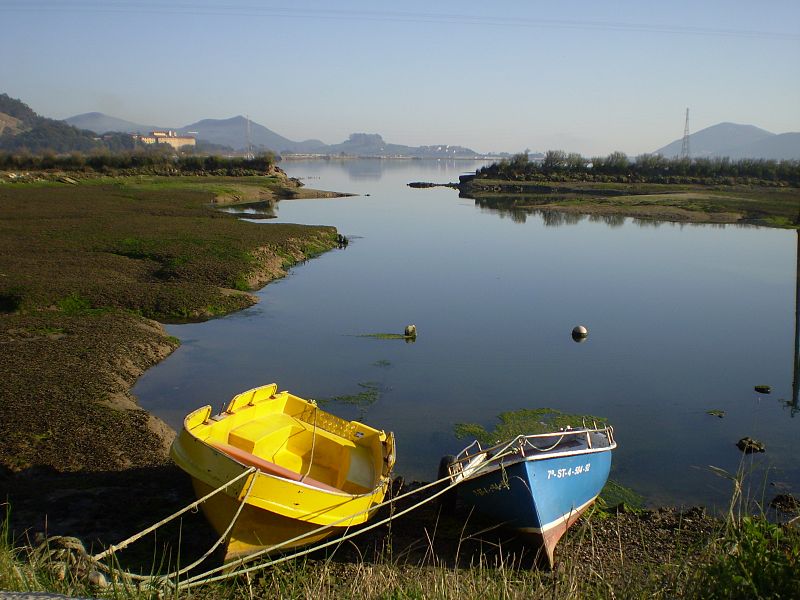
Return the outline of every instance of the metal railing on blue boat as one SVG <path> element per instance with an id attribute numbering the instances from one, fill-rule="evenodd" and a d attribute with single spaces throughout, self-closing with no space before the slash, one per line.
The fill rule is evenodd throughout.
<path id="1" fill-rule="evenodd" d="M 457 483 L 465 479 L 476 476 L 484 470 L 487 460 L 501 455 L 505 458 L 501 461 L 493 461 L 493 468 L 499 468 L 502 462 L 523 459 L 530 460 L 537 460 L 559 456 L 613 450 L 616 446 L 613 433 L 613 427 L 609 425 L 598 426 L 595 422 L 592 427 L 568 428 L 557 431 L 538 434 L 521 434 L 506 442 L 501 442 L 484 449 L 477 439 L 459 453 L 449 467 L 453 482 Z M 570 438 L 576 440 L 581 439 L 579 448 L 566 448 L 561 452 L 554 452 L 559 446 L 569 443 Z M 537 446 L 535 441 L 556 440 L 547 447 Z M 539 454 L 530 455 L 525 454 L 528 448 Z M 606 442 L 602 445 L 596 445 L 598 438 Z"/>

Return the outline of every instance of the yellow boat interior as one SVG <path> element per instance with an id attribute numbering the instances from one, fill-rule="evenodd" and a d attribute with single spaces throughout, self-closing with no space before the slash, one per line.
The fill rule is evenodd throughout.
<path id="1" fill-rule="evenodd" d="M 346 421 L 322 410 L 312 401 L 308 401 L 284 391 L 278 392 L 275 383 L 241 393 L 232 399 L 224 412 L 211 417 L 211 407 L 201 408 L 187 416 L 184 427 L 193 437 L 246 466 L 255 466 L 262 472 L 331 492 L 357 495 L 371 493 L 376 486 L 382 485 L 394 462 L 392 435 L 355 421 Z"/>

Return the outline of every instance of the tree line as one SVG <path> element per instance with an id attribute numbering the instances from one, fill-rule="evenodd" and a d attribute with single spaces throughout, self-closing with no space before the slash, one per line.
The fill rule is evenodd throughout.
<path id="1" fill-rule="evenodd" d="M 743 159 L 735 160 L 726 157 L 716 158 L 668 158 L 655 154 L 642 154 L 632 160 L 623 152 L 614 152 L 605 157 L 586 158 L 577 153 L 568 153 L 558 150 L 547 152 L 542 160 L 530 160 L 527 153 L 521 153 L 479 169 L 476 173 L 477 177 L 525 180 L 533 180 L 545 178 L 565 178 L 583 179 L 611 177 L 625 177 L 651 182 L 673 183 L 677 180 L 712 180 L 750 178 L 766 181 L 800 184 L 800 160 Z"/>
<path id="2" fill-rule="evenodd" d="M 276 156 L 271 152 L 265 152 L 252 157 L 230 157 L 215 155 L 176 154 L 173 149 L 156 146 L 116 152 L 102 150 L 85 153 L 74 151 L 67 154 L 57 154 L 53 152 L 46 152 L 39 154 L 0 152 L 0 170 L 19 171 L 53 171 L 111 173 L 125 171 L 132 171 L 165 174 L 202 174 L 229 175 L 258 174 L 266 172 L 276 163 Z"/>

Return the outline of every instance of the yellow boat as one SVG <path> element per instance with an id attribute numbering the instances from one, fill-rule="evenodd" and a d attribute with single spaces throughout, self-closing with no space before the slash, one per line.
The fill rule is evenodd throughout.
<path id="1" fill-rule="evenodd" d="M 210 405 L 194 411 L 185 418 L 183 428 L 171 447 L 171 457 L 179 467 L 191 476 L 199 499 L 253 467 L 258 470 L 202 503 L 205 515 L 220 536 L 226 531 L 243 502 L 244 506 L 227 537 L 226 560 L 241 557 L 258 550 L 280 544 L 323 527 L 327 528 L 281 546 L 281 550 L 307 545 L 368 520 L 384 497 L 390 483 L 390 473 L 395 461 L 394 436 L 355 421 L 347 421 L 319 409 L 314 401 L 308 401 L 284 391 L 278 392 L 275 383 L 241 393 L 231 400 L 224 412 L 212 417 Z"/>

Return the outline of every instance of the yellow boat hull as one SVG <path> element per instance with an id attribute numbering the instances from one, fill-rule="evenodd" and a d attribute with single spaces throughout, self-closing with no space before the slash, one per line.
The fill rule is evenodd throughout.
<path id="1" fill-rule="evenodd" d="M 226 534 L 226 559 L 240 558 L 262 549 L 285 550 L 315 543 L 346 528 L 366 522 L 383 499 L 388 488 L 390 471 L 394 463 L 394 443 L 392 435 L 354 421 L 345 421 L 321 410 L 313 403 L 284 392 L 277 393 L 277 387 L 273 384 L 240 394 L 230 402 L 226 411 L 212 417 L 210 406 L 199 409 L 186 417 L 183 428 L 171 449 L 172 460 L 192 477 L 196 493 L 201 498 L 255 467 L 255 471 L 203 502 L 203 512 L 219 535 Z"/>
<path id="2" fill-rule="evenodd" d="M 341 528 L 331 528 L 312 534 L 315 529 L 319 529 L 319 525 L 290 518 L 245 504 L 240 514 L 226 540 L 225 562 L 243 557 L 265 548 L 280 546 L 280 550 L 289 550 L 313 544 L 337 533 Z M 205 516 L 216 532 L 220 535 L 227 529 L 240 505 L 239 501 L 224 494 L 217 494 L 204 503 L 202 508 Z M 193 485 L 198 498 L 204 496 L 214 490 L 209 485 L 196 479 L 192 479 Z M 293 543 L 284 543 L 299 536 L 303 536 L 300 540 Z"/>

